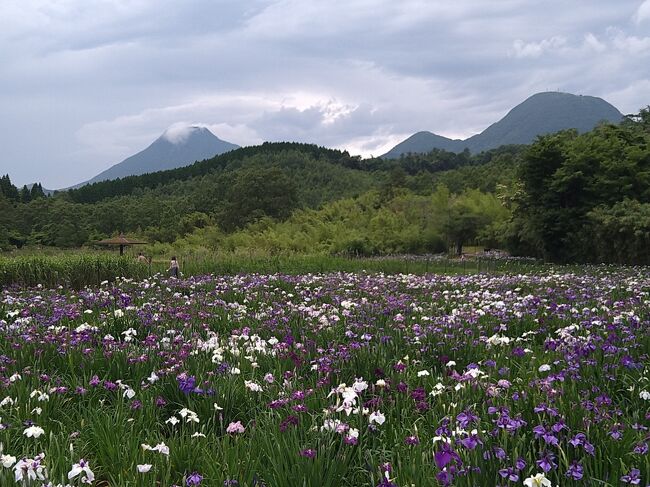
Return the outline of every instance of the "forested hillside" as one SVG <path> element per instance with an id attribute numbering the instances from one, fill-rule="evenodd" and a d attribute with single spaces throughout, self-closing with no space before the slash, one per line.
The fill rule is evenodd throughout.
<path id="1" fill-rule="evenodd" d="M 353 158 L 348 153 L 319 147 L 311 144 L 289 143 L 265 143 L 261 145 L 242 148 L 184 167 L 140 175 L 93 183 L 66 192 L 71 201 L 82 203 L 93 203 L 108 198 L 129 194 L 140 189 L 150 189 L 207 175 L 214 172 L 233 171 L 248 163 L 253 156 L 267 157 L 272 158 L 290 152 L 299 153 L 301 157 L 354 168 L 359 163 L 359 158 Z"/>
<path id="2" fill-rule="evenodd" d="M 172 241 L 195 228 L 217 223 L 227 229 L 240 227 L 261 216 L 284 219 L 297 207 L 316 207 L 324 202 L 361 193 L 374 185 L 372 174 L 334 164 L 311 149 L 287 146 L 281 148 L 264 146 L 256 151 L 243 149 L 238 158 L 223 160 L 211 160 L 186 168 L 94 184 L 90 186 L 21 204 L 5 201 L 7 207 L 9 234 L 13 242 L 40 245 L 77 246 L 94 241 L 119 231 L 137 233 L 153 241 Z"/>
<path id="3" fill-rule="evenodd" d="M 372 254 L 399 252 L 437 252 L 469 243 L 504 248 L 517 255 L 533 256 L 556 262 L 602 262 L 628 264 L 650 264 L 650 153 L 650 110 L 645 108 L 638 115 L 626 117 L 622 124 L 604 124 L 585 134 L 569 130 L 541 137 L 529 147 L 508 146 L 476 156 L 435 151 L 423 156 L 412 155 L 400 158 L 398 166 L 378 166 L 376 161 L 363 161 L 369 167 L 381 167 L 387 176 L 382 186 L 359 197 L 330 203 L 319 211 L 300 211 L 284 222 L 263 221 L 231 234 L 214 229 L 196 232 L 196 243 L 228 248 L 337 252 Z"/>
<path id="4" fill-rule="evenodd" d="M 478 240 L 486 244 L 497 244 L 499 227 L 507 220 L 509 213 L 495 194 L 469 189 L 454 195 L 442 184 L 432 193 L 421 195 L 402 187 L 392 188 L 391 194 L 378 190 L 372 190 L 359 197 L 342 199 L 328 204 L 319 210 L 307 209 L 297 211 L 287 220 L 278 222 L 262 219 L 244 229 L 231 233 L 225 233 L 214 227 L 198 230 L 184 240 L 192 245 L 199 245 L 214 249 L 227 249 L 263 250 L 271 252 L 288 251 L 307 253 L 312 252 L 333 254 L 372 255 L 407 253 L 414 254 L 447 252 L 449 242 L 459 252 L 465 243 L 473 243 Z"/>
<path id="5" fill-rule="evenodd" d="M 7 175 L 0 179 L 0 246 L 5 249 L 25 245 L 77 247 L 123 231 L 151 241 L 231 249 L 240 248 L 313 252 L 377 254 L 399 252 L 437 252 L 472 244 L 509 249 L 513 253 L 562 262 L 650 263 L 650 111 L 645 109 L 635 116 L 629 116 L 620 124 L 604 124 L 585 134 L 570 130 L 540 137 L 531 146 L 505 146 L 472 156 L 466 151 L 456 154 L 440 150 L 388 160 L 351 157 L 348 153 L 305 144 L 277 143 L 239 149 L 187 167 L 99 183 L 46 197 L 36 184 L 31 190 L 14 187 Z"/>
<path id="6" fill-rule="evenodd" d="M 182 168 L 92 184 L 45 198 L 35 198 L 24 203 L 13 194 L 17 191 L 6 176 L 4 185 L 9 188 L 0 203 L 4 209 L 1 224 L 5 230 L 2 246 L 39 245 L 69 247 L 84 245 L 118 232 L 135 233 L 151 241 L 171 242 L 200 228 L 215 227 L 227 234 L 261 219 L 283 221 L 297 210 L 316 209 L 330 202 L 361 195 L 372 189 L 379 191 L 385 199 L 392 197 L 395 188 L 407 188 L 419 194 L 430 194 L 438 184 L 446 184 L 455 191 L 469 186 L 489 190 L 494 190 L 496 179 L 472 173 L 488 161 L 499 161 L 509 166 L 520 149 L 513 147 L 471 158 L 467 153 L 455 154 L 437 150 L 429 154 L 407 157 L 400 161 L 364 160 L 342 152 L 305 144 L 282 143 L 240 149 Z"/>

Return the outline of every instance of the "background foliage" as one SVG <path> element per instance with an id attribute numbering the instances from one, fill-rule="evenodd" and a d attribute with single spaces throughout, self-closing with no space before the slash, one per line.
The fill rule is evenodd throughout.
<path id="1" fill-rule="evenodd" d="M 370 255 L 392 253 L 462 252 L 463 245 L 478 245 L 559 262 L 650 263 L 646 250 L 650 235 L 650 109 L 644 109 L 618 125 L 604 124 L 583 135 L 571 130 L 542 136 L 529 146 L 506 146 L 476 155 L 435 150 L 427 154 L 410 154 L 395 160 L 361 159 L 340 151 L 296 143 L 271 143 L 240 149 L 182 168 L 98 183 L 45 197 L 41 185 L 17 189 L 6 175 L 0 179 L 0 249 L 28 246 L 79 247 L 120 232 L 141 236 L 154 244 L 148 251 L 154 252 L 157 245 L 200 246 L 208 249 L 284 251 Z"/>

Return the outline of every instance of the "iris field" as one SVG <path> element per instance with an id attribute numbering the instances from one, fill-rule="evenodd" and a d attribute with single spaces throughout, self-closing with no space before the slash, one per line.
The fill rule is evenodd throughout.
<path id="1" fill-rule="evenodd" d="M 239 486 L 243 487 L 392 486 L 650 486 L 650 393 L 649 352 L 650 275 L 646 269 L 591 268 L 577 273 L 549 270 L 528 274 L 479 274 L 465 275 L 353 273 L 206 275 L 177 280 L 156 276 L 142 280 L 120 280 L 82 289 L 6 286 L 0 296 L 0 486 Z"/>

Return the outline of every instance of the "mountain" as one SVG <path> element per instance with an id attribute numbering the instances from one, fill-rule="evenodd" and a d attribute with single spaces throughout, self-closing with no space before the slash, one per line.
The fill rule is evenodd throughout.
<path id="1" fill-rule="evenodd" d="M 459 139 L 451 139 L 431 133 L 427 131 L 422 131 L 416 133 L 395 146 L 387 153 L 380 157 L 389 159 L 398 158 L 401 154 L 414 153 L 428 153 L 434 148 L 445 150 L 449 152 L 459 152 L 459 148 L 463 141 Z"/>
<path id="2" fill-rule="evenodd" d="M 576 129 L 581 133 L 591 130 L 601 121 L 619 123 L 623 117 L 621 112 L 602 98 L 557 92 L 544 92 L 533 95 L 509 111 L 507 115 L 497 122 L 491 125 L 482 132 L 465 140 L 453 140 L 428 132 L 419 132 L 400 143 L 381 157 L 386 158 L 397 158 L 404 154 L 429 152 L 434 149 L 441 149 L 453 152 L 461 152 L 467 147 L 473 154 L 511 144 L 528 144 L 533 142 L 537 136 L 571 128 Z"/>
<path id="3" fill-rule="evenodd" d="M 105 180 L 109 180 L 181 167 L 239 148 L 237 145 L 221 140 L 204 127 L 196 126 L 173 126 L 168 129 L 148 147 L 118 163 L 89 180 L 76 187 Z"/>

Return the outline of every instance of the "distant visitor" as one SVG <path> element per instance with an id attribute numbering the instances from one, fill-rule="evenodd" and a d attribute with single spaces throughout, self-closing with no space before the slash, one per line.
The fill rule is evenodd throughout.
<path id="1" fill-rule="evenodd" d="M 171 277 L 173 277 L 178 278 L 180 273 L 179 270 L 179 265 L 177 260 L 175 256 L 171 256 L 170 266 L 167 272 L 169 272 Z"/>

